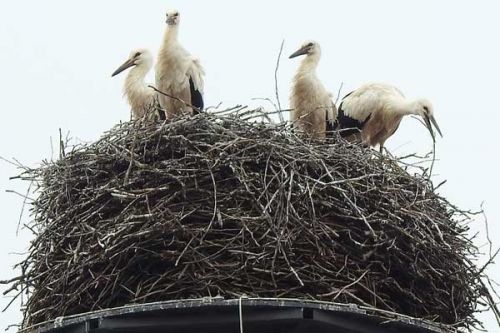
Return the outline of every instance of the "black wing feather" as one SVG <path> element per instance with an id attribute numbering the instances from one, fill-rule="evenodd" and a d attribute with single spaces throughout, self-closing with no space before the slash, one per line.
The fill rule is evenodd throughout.
<path id="1" fill-rule="evenodd" d="M 191 96 L 191 105 L 197 108 L 198 109 L 193 109 L 193 113 L 196 114 L 200 113 L 200 111 L 203 111 L 204 105 L 203 97 L 200 91 L 195 88 L 194 83 L 191 77 L 190 76 L 189 81 Z"/>
<path id="2" fill-rule="evenodd" d="M 346 99 L 344 98 L 346 98 L 355 92 L 357 90 L 354 90 L 350 92 L 342 98 L 342 101 Z"/>
<path id="3" fill-rule="evenodd" d="M 371 113 L 367 118 L 363 120 L 359 120 L 348 116 L 344 113 L 343 106 L 343 102 L 339 105 L 337 120 L 335 124 L 335 129 L 341 130 L 340 134 L 343 138 L 360 132 L 371 117 Z M 353 93 L 352 92 L 347 95 L 343 99 Z"/>
<path id="4" fill-rule="evenodd" d="M 326 124 L 326 128 L 327 136 L 332 134 L 334 130 L 340 129 L 344 128 L 339 126 L 341 124 L 340 120 L 341 116 L 340 115 L 342 114 L 342 118 L 346 118 L 342 110 L 342 112 L 341 111 L 343 100 L 356 91 L 354 90 L 347 94 L 342 98 L 342 102 L 339 107 L 337 118 L 338 119 L 328 119 L 328 113 L 326 116 L 326 120 L 325 118 Z M 344 135 L 341 133 L 342 136 L 346 136 L 348 135 Z"/>

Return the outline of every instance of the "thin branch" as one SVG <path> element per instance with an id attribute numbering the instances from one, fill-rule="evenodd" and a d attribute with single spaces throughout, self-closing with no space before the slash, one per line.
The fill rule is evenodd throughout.
<path id="1" fill-rule="evenodd" d="M 178 101 L 198 112 L 201 113 L 202 111 L 201 109 L 177 97 L 171 95 L 159 90 L 155 87 L 151 85 L 148 85 L 148 87 L 152 89 L 156 92 L 160 94 L 170 98 Z"/>
<path id="2" fill-rule="evenodd" d="M 335 102 L 335 105 L 337 108 L 338 102 L 340 100 L 341 92 L 344 84 L 342 81 L 341 84 L 338 90 L 337 95 Z"/>
<path id="3" fill-rule="evenodd" d="M 280 112 L 281 108 L 282 110 L 279 96 L 278 83 L 278 73 L 280 62 L 281 57 L 283 50 L 285 41 L 283 38 L 280 48 L 276 63 L 275 72 L 274 71 L 275 88 L 275 92 L 276 100 L 278 105 L 278 109 Z M 280 122 L 282 123 L 284 122 L 284 118 L 281 112 L 278 113 L 278 114 Z"/>

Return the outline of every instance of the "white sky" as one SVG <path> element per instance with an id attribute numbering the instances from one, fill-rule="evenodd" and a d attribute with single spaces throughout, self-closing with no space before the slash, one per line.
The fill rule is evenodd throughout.
<path id="1" fill-rule="evenodd" d="M 264 104 L 250 99 L 258 97 L 274 98 L 274 68 L 281 40 L 286 39 L 279 75 L 279 87 L 282 106 L 288 106 L 289 83 L 299 60 L 286 58 L 306 39 L 313 39 L 321 43 L 323 55 L 318 72 L 326 87 L 336 93 L 342 81 L 344 94 L 365 82 L 380 81 L 396 84 L 408 97 L 426 97 L 433 102 L 437 119 L 445 137 L 437 142 L 436 182 L 448 179 L 440 191 L 452 202 L 466 209 L 478 209 L 483 201 L 489 221 L 490 235 L 496 246 L 500 246 L 500 206 L 498 200 L 498 145 L 500 141 L 498 99 L 498 81 L 500 77 L 499 1 L 432 1 L 371 0 L 329 1 L 256 0 L 248 1 L 221 0 L 147 1 L 115 0 L 109 1 L 19 0 L 0 2 L 0 106 L 2 114 L 0 137 L 0 156 L 17 159 L 29 166 L 36 166 L 43 158 L 51 158 L 51 137 L 56 143 L 59 128 L 71 132 L 71 136 L 82 141 L 91 141 L 120 120 L 128 120 L 129 110 L 121 92 L 124 75 L 111 79 L 110 75 L 126 58 L 133 47 L 148 47 L 156 54 L 163 33 L 166 8 L 178 8 L 181 12 L 181 41 L 190 52 L 200 58 L 207 72 L 205 105 Z M 22 258 L 14 253 L 26 251 L 29 232 L 16 236 L 16 227 L 23 200 L 4 191 L 9 189 L 25 193 L 28 184 L 7 179 L 18 173 L 11 165 L 0 161 L 0 197 L 3 219 L 0 247 L 1 279 L 13 276 L 11 266 Z M 416 120 L 406 119 L 395 136 L 388 141 L 389 150 L 398 155 L 413 152 L 425 153 L 431 150 L 431 140 L 426 130 Z M 20 314 L 12 309 L 0 315 L 0 329 L 18 320 Z M 490 312 L 481 316 L 490 332 L 499 331 Z M 491 277 L 500 281 L 500 263 L 488 270 Z M 470 226 L 474 232 L 484 230 L 483 219 Z M 6 305 L 10 299 L 0 297 L 0 307 Z M 478 240 L 478 245 L 484 245 L 484 236 Z"/>

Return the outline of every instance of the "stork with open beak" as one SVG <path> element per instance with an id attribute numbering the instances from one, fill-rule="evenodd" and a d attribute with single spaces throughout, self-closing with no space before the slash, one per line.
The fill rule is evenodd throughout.
<path id="1" fill-rule="evenodd" d="M 178 41 L 178 35 L 180 16 L 179 11 L 173 10 L 167 12 L 166 17 L 167 26 L 158 56 L 156 68 L 156 86 L 158 90 L 164 93 L 158 95 L 161 107 L 166 110 L 168 119 L 184 113 L 192 114 L 200 112 L 203 108 L 204 104 L 203 100 L 204 70 L 199 61 L 188 53 Z"/>
<path id="2" fill-rule="evenodd" d="M 153 57 L 147 49 L 138 49 L 132 51 L 128 59 L 112 73 L 112 78 L 127 69 L 131 68 L 125 80 L 124 87 L 124 94 L 127 98 L 131 108 L 133 119 L 140 119 L 150 112 L 153 117 L 157 115 L 151 111 L 159 109 L 156 100 L 156 94 L 153 89 L 149 88 L 147 83 L 145 83 L 145 77 L 153 65 Z M 165 119 L 164 112 L 159 110 L 158 115 L 160 119 Z"/>
<path id="3" fill-rule="evenodd" d="M 362 86 L 344 97 L 340 105 L 337 120 L 334 127 L 340 131 L 341 136 L 345 137 L 350 141 L 359 141 L 371 146 L 380 145 L 381 153 L 386 140 L 396 132 L 403 117 L 407 115 L 417 115 L 423 118 L 425 124 L 431 135 L 434 141 L 435 137 L 433 126 L 442 138 L 441 131 L 434 116 L 432 104 L 427 99 L 418 99 L 412 100 L 406 99 L 400 90 L 391 85 L 380 83 L 371 83 Z"/>
<path id="4" fill-rule="evenodd" d="M 305 55 L 292 82 L 291 97 L 290 96 L 291 119 L 299 130 L 305 133 L 312 138 L 319 139 L 325 138 L 326 130 L 332 128 L 333 122 L 336 117 L 337 111 L 335 106 L 331 99 L 331 95 L 325 88 L 316 75 L 316 71 L 321 55 L 321 50 L 319 44 L 313 41 L 307 41 L 296 51 L 288 58 L 294 58 L 298 56 Z"/>

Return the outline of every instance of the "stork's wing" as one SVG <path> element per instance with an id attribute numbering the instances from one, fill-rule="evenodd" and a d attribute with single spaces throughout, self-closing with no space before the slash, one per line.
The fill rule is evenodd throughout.
<path id="1" fill-rule="evenodd" d="M 356 90 L 351 92 L 344 97 L 339 107 L 335 127 L 336 129 L 341 130 L 340 134 L 343 138 L 357 133 L 362 130 L 367 121 L 370 119 L 373 108 L 369 106 L 375 101 L 379 101 L 376 97 L 371 95 L 369 91 L 361 92 Z"/>
<path id="2" fill-rule="evenodd" d="M 393 86 L 381 83 L 372 83 L 370 84 L 365 84 L 358 89 L 346 95 L 343 99 L 340 107 L 342 110 L 344 115 L 351 118 L 356 121 L 361 122 L 366 121 L 371 114 L 377 110 L 382 109 L 387 100 L 391 98 L 404 98 L 403 93 Z"/>
<path id="3" fill-rule="evenodd" d="M 203 110 L 204 106 L 203 96 L 202 95 L 200 91 L 195 88 L 195 84 L 192 78 L 191 76 L 189 79 L 190 90 L 191 96 L 191 105 L 197 108 L 192 111 L 196 114 Z"/>
<path id="4" fill-rule="evenodd" d="M 346 95 L 343 99 L 339 107 L 339 113 L 337 118 L 336 129 L 352 129 L 341 131 L 341 136 L 348 136 L 362 130 L 367 121 L 369 120 L 373 113 L 383 109 L 385 104 L 389 99 L 400 98 L 404 98 L 403 93 L 393 86 L 381 83 L 373 83 L 369 84 L 366 84 Z"/>
<path id="5" fill-rule="evenodd" d="M 193 57 L 191 57 L 188 69 L 187 74 L 189 81 L 191 96 L 191 104 L 199 110 L 203 110 L 204 105 L 203 98 L 203 94 L 204 84 L 203 77 L 205 74 L 204 70 L 199 60 Z"/>
<path id="6" fill-rule="evenodd" d="M 342 102 L 339 107 L 337 119 L 334 128 L 340 130 L 340 134 L 343 138 L 360 132 L 371 117 L 371 113 L 369 113 L 367 117 L 362 120 L 359 120 L 347 115 L 344 109 L 344 102 Z"/>

